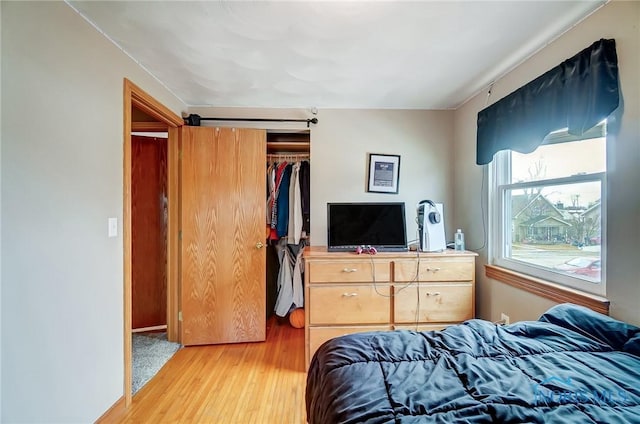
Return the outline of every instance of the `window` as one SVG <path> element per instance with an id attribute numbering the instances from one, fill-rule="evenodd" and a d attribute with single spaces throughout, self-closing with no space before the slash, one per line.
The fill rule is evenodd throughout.
<path id="1" fill-rule="evenodd" d="M 491 194 L 492 222 L 491 241 L 493 261 L 496 265 L 536 277 L 599 295 L 605 295 L 604 275 L 601 265 L 606 265 L 604 248 L 606 153 L 606 126 L 603 122 L 579 138 L 568 134 L 566 130 L 550 133 L 536 150 L 528 154 L 507 150 L 496 153 L 492 166 L 492 177 L 493 181 Z"/>

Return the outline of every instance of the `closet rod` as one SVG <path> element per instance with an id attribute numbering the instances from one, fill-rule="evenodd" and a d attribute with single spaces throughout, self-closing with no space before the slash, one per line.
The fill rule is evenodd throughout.
<path id="1" fill-rule="evenodd" d="M 300 160 L 309 160 L 311 155 L 307 154 L 289 154 L 283 153 L 281 154 L 267 154 L 267 158 L 270 159 L 285 159 Z"/>
<path id="2" fill-rule="evenodd" d="M 306 119 L 278 119 L 256 118 L 212 118 L 202 117 L 196 114 L 191 114 L 187 117 L 183 118 L 188 126 L 200 126 L 201 121 L 232 121 L 255 122 L 306 122 L 308 129 L 310 126 L 310 124 L 318 124 L 318 118 Z"/>

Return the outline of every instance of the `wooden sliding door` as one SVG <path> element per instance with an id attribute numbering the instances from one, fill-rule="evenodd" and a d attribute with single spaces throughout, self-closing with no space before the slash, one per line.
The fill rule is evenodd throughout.
<path id="1" fill-rule="evenodd" d="M 265 192 L 266 134 L 264 130 L 201 127 L 183 126 L 181 141 L 181 282 L 180 296 L 182 316 L 181 335 L 183 345 L 192 345 L 260 341 L 264 341 L 266 336 L 265 289 L 266 271 L 265 250 Z"/>

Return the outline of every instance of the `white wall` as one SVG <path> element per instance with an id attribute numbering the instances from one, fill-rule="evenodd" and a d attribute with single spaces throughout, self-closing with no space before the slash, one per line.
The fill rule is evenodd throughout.
<path id="1" fill-rule="evenodd" d="M 611 302 L 611 316 L 640 325 L 640 284 L 638 268 L 638 243 L 640 239 L 640 193 L 637 188 L 640 177 L 640 82 L 640 2 L 613 1 L 576 26 L 497 82 L 494 86 L 489 104 L 495 102 L 601 38 L 616 38 L 622 94 L 624 98 L 624 108 L 619 136 L 608 139 L 607 154 L 608 181 L 607 186 L 607 296 Z M 455 218 L 467 229 L 468 244 L 481 246 L 483 234 L 479 196 L 483 172 L 482 167 L 475 165 L 477 112 L 486 107 L 486 93 L 481 93 L 455 112 L 454 154 L 460 166 L 455 167 L 461 171 L 454 175 L 454 190 Z M 489 279 L 484 276 L 484 265 L 487 261 L 486 248 L 478 259 L 477 276 L 477 308 L 480 318 L 498 320 L 502 311 L 508 313 L 512 320 L 535 319 L 553 302 Z M 483 195 L 486 200 L 486 184 Z"/>
<path id="2" fill-rule="evenodd" d="M 311 133 L 311 244 L 316 245 L 326 245 L 326 206 L 327 202 L 388 201 L 400 201 L 406 204 L 408 240 L 417 239 L 417 231 L 415 206 L 422 198 L 444 203 L 444 215 L 448 238 L 454 238 L 450 229 L 454 227 L 450 177 L 452 162 L 451 148 L 453 133 L 452 121 L 453 111 L 369 110 L 320 110 L 318 114 L 319 124 Z M 399 194 L 366 193 L 368 153 L 396 154 L 400 156 Z"/>
<path id="3" fill-rule="evenodd" d="M 384 201 L 395 202 L 405 202 L 408 240 L 416 239 L 415 206 L 421 199 L 430 199 L 443 203 L 447 238 L 453 239 L 452 229 L 457 228 L 453 218 L 450 174 L 452 165 L 451 149 L 453 133 L 453 111 L 393 110 L 360 110 L 320 109 L 316 116 L 319 122 L 311 127 L 311 245 L 327 245 L 326 204 L 330 202 Z M 366 186 L 368 153 L 396 154 L 401 156 L 398 194 L 366 193 Z M 308 110 L 296 109 L 266 109 L 193 107 L 188 110 L 203 117 L 264 118 L 287 119 L 306 119 L 314 116 Z M 260 123 L 215 123 L 203 121 L 203 125 L 237 126 L 276 129 L 306 129 L 306 124 Z"/>
<path id="4" fill-rule="evenodd" d="M 107 238 L 107 217 L 118 217 L 121 234 L 123 201 L 123 77 L 129 78 L 178 114 L 184 105 L 62 2 L 2 2 L 2 152 L 1 156 L 2 218 L 2 422 L 93 422 L 123 395 L 123 237 Z"/>

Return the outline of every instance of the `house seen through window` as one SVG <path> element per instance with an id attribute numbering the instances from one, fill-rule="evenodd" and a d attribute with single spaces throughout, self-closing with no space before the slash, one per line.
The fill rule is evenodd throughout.
<path id="1" fill-rule="evenodd" d="M 542 145 L 528 155 L 512 151 L 503 151 L 496 154 L 494 173 L 495 188 L 492 200 L 495 211 L 493 253 L 496 264 L 554 282 L 598 294 L 604 294 L 604 256 L 603 242 L 606 165 L 606 130 L 604 122 L 581 137 L 570 136 L 565 129 L 549 134 Z"/>

